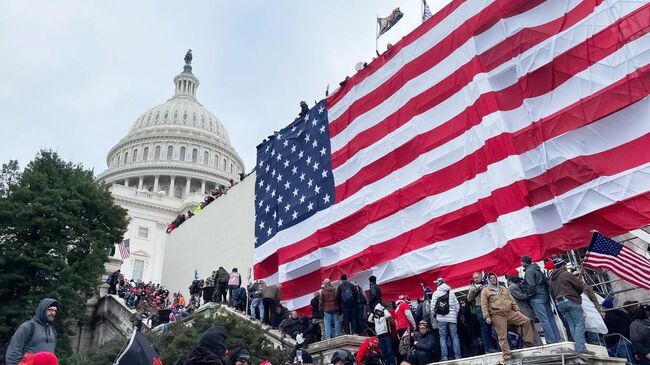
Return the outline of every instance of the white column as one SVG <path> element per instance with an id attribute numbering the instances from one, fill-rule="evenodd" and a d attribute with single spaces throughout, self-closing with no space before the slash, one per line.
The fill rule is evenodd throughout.
<path id="1" fill-rule="evenodd" d="M 174 196 L 175 186 L 175 176 L 170 176 L 170 182 L 168 196 Z"/>
<path id="2" fill-rule="evenodd" d="M 154 180 L 154 187 L 153 192 L 157 193 L 158 192 L 159 182 L 159 175 L 155 175 Z"/>
<path id="3" fill-rule="evenodd" d="M 201 183 L 201 193 L 204 194 L 205 194 L 206 181 L 204 180 L 202 180 Z"/>
<path id="4" fill-rule="evenodd" d="M 138 186 L 138 190 L 142 190 L 143 186 L 143 178 L 141 175 L 139 178 Z"/>
<path id="5" fill-rule="evenodd" d="M 191 178 L 187 177 L 186 179 L 185 196 L 189 195 L 190 192 Z"/>
<path id="6" fill-rule="evenodd" d="M 124 185 L 125 187 L 129 187 L 129 180 L 127 177 L 124 181 Z"/>

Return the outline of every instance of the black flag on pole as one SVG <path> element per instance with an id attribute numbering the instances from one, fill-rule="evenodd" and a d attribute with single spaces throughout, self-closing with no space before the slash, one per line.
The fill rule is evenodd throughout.
<path id="1" fill-rule="evenodd" d="M 141 332 L 134 330 L 133 334 L 126 348 L 115 361 L 113 365 L 163 365 L 163 364 L 159 356 L 151 344 Z"/>

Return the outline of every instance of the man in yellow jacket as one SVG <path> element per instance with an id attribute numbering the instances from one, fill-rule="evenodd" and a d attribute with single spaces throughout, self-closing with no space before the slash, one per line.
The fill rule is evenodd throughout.
<path id="1" fill-rule="evenodd" d="M 493 273 L 488 273 L 488 284 L 481 292 L 481 304 L 484 318 L 488 324 L 492 324 L 494 329 L 497 334 L 499 344 L 503 352 L 503 359 L 507 360 L 511 358 L 511 352 L 507 341 L 508 325 L 522 326 L 525 347 L 531 346 L 533 339 L 532 330 L 529 318 L 521 313 L 514 299 L 506 287 L 499 285 L 497 276 Z"/>

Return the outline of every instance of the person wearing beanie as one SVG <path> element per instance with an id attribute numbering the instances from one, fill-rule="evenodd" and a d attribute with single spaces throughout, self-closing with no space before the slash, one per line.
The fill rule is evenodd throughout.
<path id="1" fill-rule="evenodd" d="M 55 299 L 45 298 L 39 304 L 32 319 L 22 323 L 18 328 L 12 337 L 5 353 L 5 360 L 7 365 L 18 365 L 23 359 L 24 355 L 28 353 L 33 354 L 41 352 L 54 353 L 56 349 L 57 337 L 57 333 L 53 325 L 58 309 L 58 303 Z"/>
<path id="2" fill-rule="evenodd" d="M 179 358 L 175 365 L 225 365 L 224 357 L 226 350 L 227 331 L 222 327 L 218 326 L 214 326 L 209 329 L 202 335 L 198 345 L 189 355 Z"/>
<path id="3" fill-rule="evenodd" d="M 487 323 L 493 324 L 494 329 L 497 334 L 499 343 L 503 352 L 503 360 L 511 359 L 511 353 L 507 338 L 509 325 L 521 326 L 524 339 L 524 346 L 532 346 L 533 338 L 530 319 L 525 316 L 520 310 L 515 300 L 512 296 L 507 288 L 500 286 L 496 273 L 489 273 L 488 278 L 489 282 L 485 289 L 481 291 L 482 312 Z"/>
<path id="4" fill-rule="evenodd" d="M 368 305 L 370 309 L 375 308 L 377 304 L 382 304 L 382 295 L 380 287 L 376 283 L 377 278 L 374 276 L 369 276 L 369 292 Z"/>
<path id="5" fill-rule="evenodd" d="M 550 305 L 550 298 L 548 290 L 548 285 L 547 276 L 541 270 L 538 264 L 533 263 L 530 256 L 526 255 L 521 257 L 521 263 L 524 268 L 524 279 L 527 299 L 535 314 L 539 320 L 544 331 L 544 335 L 548 344 L 557 343 L 563 340 L 562 336 L 557 326 L 553 312 Z"/>
<path id="6" fill-rule="evenodd" d="M 35 354 L 29 353 L 25 354 L 23 360 L 18 365 L 58 365 L 59 363 L 57 358 L 55 354 L 47 352 L 40 352 Z"/>
<path id="7" fill-rule="evenodd" d="M 556 269 L 551 272 L 549 279 L 549 285 L 551 293 L 557 304 L 557 308 L 567 323 L 571 334 L 575 342 L 575 348 L 577 352 L 588 354 L 594 354 L 594 352 L 587 350 L 585 342 L 585 327 L 584 316 L 581 304 L 582 302 L 581 295 L 583 291 L 583 285 L 576 277 L 566 270 L 564 261 L 560 257 L 553 259 Z"/>
<path id="8" fill-rule="evenodd" d="M 252 356 L 250 350 L 244 347 L 236 348 L 230 353 L 228 358 L 227 365 L 252 365 Z"/>

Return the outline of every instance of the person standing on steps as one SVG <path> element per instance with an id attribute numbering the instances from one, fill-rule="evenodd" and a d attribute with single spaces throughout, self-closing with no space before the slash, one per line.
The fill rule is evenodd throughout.
<path id="1" fill-rule="evenodd" d="M 476 313 L 475 314 L 480 326 L 480 335 L 483 345 L 485 353 L 489 353 L 498 352 L 496 344 L 493 339 L 491 334 L 492 332 L 492 326 L 485 321 L 482 310 L 481 303 L 481 293 L 487 284 L 484 280 L 482 273 L 474 271 L 467 297 L 467 301 L 475 304 Z"/>
<path id="2" fill-rule="evenodd" d="M 565 261 L 559 257 L 554 259 L 555 269 L 551 272 L 549 280 L 549 286 L 552 294 L 557 304 L 557 308 L 567 322 L 570 331 L 575 343 L 575 348 L 577 352 L 590 355 L 595 353 L 588 350 L 585 343 L 585 328 L 584 315 L 581 304 L 582 302 L 581 295 L 583 291 L 583 285 L 576 277 L 566 270 Z"/>
<path id="3" fill-rule="evenodd" d="M 515 300 L 507 289 L 499 284 L 498 279 L 495 273 L 488 273 L 488 286 L 482 290 L 481 298 L 483 314 L 484 318 L 488 324 L 492 324 L 498 337 L 499 344 L 503 352 L 503 360 L 511 359 L 511 353 L 507 338 L 509 325 L 521 326 L 524 339 L 524 347 L 528 347 L 532 346 L 533 339 L 531 323 L 528 317 L 522 314 L 517 305 Z"/>
<path id="4" fill-rule="evenodd" d="M 533 309 L 543 328 L 547 344 L 556 343 L 563 340 L 556 323 L 550 304 L 550 298 L 547 279 L 546 275 L 542 272 L 540 267 L 535 263 L 533 263 L 530 256 L 526 255 L 521 257 L 521 263 L 524 268 L 524 281 L 526 285 L 526 294 L 529 304 Z"/>
<path id="5" fill-rule="evenodd" d="M 229 300 L 232 300 L 233 292 L 233 291 L 241 286 L 241 276 L 238 272 L 238 268 L 233 268 L 231 273 L 230 273 L 228 282 L 229 296 Z"/>

